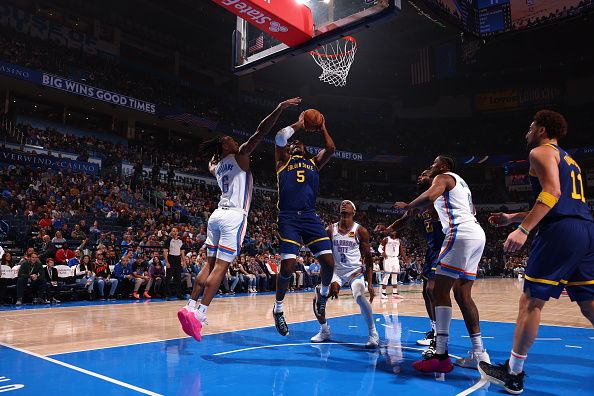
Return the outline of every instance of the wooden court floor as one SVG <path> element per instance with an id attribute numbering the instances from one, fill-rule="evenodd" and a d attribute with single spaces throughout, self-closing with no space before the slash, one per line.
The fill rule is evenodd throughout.
<path id="1" fill-rule="evenodd" d="M 179 308 L 184 305 L 184 301 L 158 302 L 139 302 L 127 304 L 101 304 L 89 306 L 70 306 L 63 304 L 53 308 L 30 309 L 15 311 L 0 311 L 0 342 L 43 355 L 62 353 L 186 337 L 179 325 L 176 314 Z M 212 334 L 274 325 L 271 315 L 274 295 L 257 295 L 215 299 L 208 312 L 208 325 L 204 327 L 203 334 Z M 505 322 L 514 322 L 517 314 L 517 304 L 523 285 L 518 279 L 489 279 L 477 281 L 474 287 L 474 295 L 482 320 Z M 374 312 L 426 317 L 420 285 L 399 286 L 403 300 L 380 300 L 379 294 L 373 303 Z M 590 323 L 579 313 L 579 308 L 566 297 L 562 296 L 559 300 L 551 300 L 545 307 L 542 318 L 544 324 L 590 328 Z M 314 320 L 312 306 L 313 293 L 289 293 L 285 301 L 285 315 L 289 323 Z M 328 317 L 358 313 L 358 307 L 350 295 L 349 290 L 343 290 L 339 299 L 330 302 L 327 308 Z M 454 318 L 461 318 L 461 313 L 454 304 Z"/>

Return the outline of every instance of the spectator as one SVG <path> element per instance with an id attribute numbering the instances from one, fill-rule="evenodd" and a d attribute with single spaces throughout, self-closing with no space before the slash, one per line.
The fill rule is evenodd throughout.
<path id="1" fill-rule="evenodd" d="M 264 291 L 268 291 L 267 277 L 256 258 L 252 256 L 249 260 L 247 267 L 248 273 L 254 277 L 255 283 L 252 292 Z"/>
<path id="2" fill-rule="evenodd" d="M 321 269 L 320 265 L 316 259 L 314 262 L 310 264 L 309 269 L 308 269 L 311 281 L 311 285 L 314 286 L 318 285 L 320 281 L 320 269 Z"/>
<path id="3" fill-rule="evenodd" d="M 130 294 L 128 294 L 132 289 L 136 279 L 133 275 L 133 271 L 131 263 L 128 255 L 125 255 L 120 258 L 120 261 L 115 265 L 113 273 L 114 277 L 119 281 L 120 288 L 124 290 L 127 296 Z"/>
<path id="4" fill-rule="evenodd" d="M 181 283 L 184 294 L 192 290 L 193 286 L 193 281 L 191 269 L 191 258 L 187 256 L 182 256 L 182 260 Z"/>
<path id="5" fill-rule="evenodd" d="M 46 260 L 46 266 L 44 270 L 44 276 L 46 284 L 45 290 L 47 291 L 47 298 L 48 296 L 51 303 L 60 303 L 60 301 L 56 298 L 56 294 L 59 294 L 60 290 L 59 285 L 59 281 L 58 270 L 54 268 L 54 261 L 51 257 Z"/>
<path id="6" fill-rule="evenodd" d="M 5 305 L 5 300 L 7 288 L 11 280 L 1 277 L 3 271 L 0 271 L 0 305 Z M 11 252 L 4 251 L 3 255 L 2 255 L 0 263 L 1 267 L 0 268 L 4 268 L 8 267 L 8 268 L 12 269 L 14 265 Z"/>
<path id="7" fill-rule="evenodd" d="M 238 277 L 241 290 L 247 289 L 248 285 L 247 286 L 248 278 L 248 274 L 244 267 L 242 263 L 245 263 L 245 255 L 240 255 L 239 259 L 235 260 L 230 266 L 230 272 L 232 276 L 236 276 Z"/>
<path id="8" fill-rule="evenodd" d="M 41 297 L 45 291 L 45 283 L 43 266 L 39 260 L 39 256 L 35 253 L 30 253 L 19 269 L 17 283 L 17 300 L 16 305 L 18 306 L 22 305 L 25 289 L 29 286 L 34 294 L 33 303 L 47 304 L 50 303 Z"/>
<path id="9" fill-rule="evenodd" d="M 95 274 L 93 273 L 91 261 L 89 255 L 84 255 L 81 260 L 79 264 L 75 267 L 75 273 L 76 283 L 80 286 L 86 288 L 89 296 L 89 300 L 94 300 L 94 288 Z"/>
<path id="10" fill-rule="evenodd" d="M 165 277 L 165 272 L 161 261 L 159 258 L 158 252 L 155 252 L 152 260 L 151 260 L 148 272 L 149 272 L 150 280 L 147 288 L 149 291 L 154 282 L 154 288 L 153 293 L 156 298 L 161 298 L 160 290 L 161 292 L 162 281 Z"/>
<path id="11" fill-rule="evenodd" d="M 97 252 L 95 256 L 95 262 L 94 266 L 95 280 L 96 281 L 99 293 L 99 297 L 101 301 L 105 301 L 104 291 L 105 285 L 109 286 L 110 288 L 108 299 L 111 301 L 116 301 L 115 294 L 117 289 L 118 281 L 116 278 L 112 278 L 112 275 L 108 264 L 104 260 L 104 253 Z"/>
<path id="12" fill-rule="evenodd" d="M 66 240 L 63 236 L 61 231 L 56 231 L 54 238 L 52 238 L 51 243 L 55 245 L 56 247 L 60 246 L 60 248 L 63 243 L 66 243 Z"/>
<path id="13" fill-rule="evenodd" d="M 86 239 L 86 235 L 81 229 L 80 224 L 75 224 L 74 229 L 71 234 L 71 237 L 73 240 L 82 241 L 85 239 Z"/>
<path id="14" fill-rule="evenodd" d="M 56 251 L 55 259 L 56 265 L 68 265 L 69 260 L 75 258 L 75 254 L 74 251 L 73 251 L 68 248 L 68 244 L 66 242 L 62 244 L 61 248 Z M 47 260 L 46 258 L 46 262 L 47 264 Z"/>
<path id="15" fill-rule="evenodd" d="M 144 258 L 143 254 L 138 254 L 135 261 L 133 265 L 133 275 L 135 279 L 135 283 L 133 295 L 134 299 L 139 299 L 140 297 L 138 292 L 143 285 L 148 286 L 150 278 L 148 272 L 148 265 Z M 142 296 L 150 300 L 151 296 L 148 292 L 148 287 L 145 287 L 145 290 Z"/>

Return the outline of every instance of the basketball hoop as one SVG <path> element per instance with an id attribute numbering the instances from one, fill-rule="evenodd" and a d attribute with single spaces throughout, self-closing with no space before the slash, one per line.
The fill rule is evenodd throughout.
<path id="1" fill-rule="evenodd" d="M 345 86 L 348 74 L 356 53 L 357 45 L 356 39 L 350 36 L 346 36 L 334 42 L 320 46 L 319 50 L 311 51 L 310 54 L 314 60 L 322 69 L 322 73 L 319 77 L 320 81 L 339 87 Z"/>

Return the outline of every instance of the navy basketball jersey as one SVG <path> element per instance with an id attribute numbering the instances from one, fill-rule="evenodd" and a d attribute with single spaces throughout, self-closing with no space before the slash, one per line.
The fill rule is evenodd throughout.
<path id="1" fill-rule="evenodd" d="M 431 210 L 426 210 L 421 215 L 424 225 L 426 233 L 426 241 L 429 249 L 438 251 L 441 249 L 445 236 L 442 230 L 441 222 L 439 218 L 434 218 Z"/>
<path id="2" fill-rule="evenodd" d="M 590 212 L 586 199 L 583 183 L 584 183 L 580 168 L 576 161 L 565 151 L 556 145 L 549 144 L 547 145 L 559 151 L 560 160 L 559 165 L 559 174 L 561 194 L 558 202 L 548 213 L 543 220 L 547 222 L 558 220 L 565 218 L 580 218 L 585 220 L 594 221 Z M 530 174 L 530 179 L 535 198 L 541 193 L 542 187 L 535 173 L 531 169 Z"/>
<path id="3" fill-rule="evenodd" d="M 318 192 L 319 178 L 318 170 L 313 159 L 307 159 L 302 156 L 296 155 L 291 157 L 285 165 L 277 171 L 278 187 L 278 208 L 280 212 L 289 211 L 287 212 L 300 211 L 304 212 L 315 210 L 315 205 Z"/>

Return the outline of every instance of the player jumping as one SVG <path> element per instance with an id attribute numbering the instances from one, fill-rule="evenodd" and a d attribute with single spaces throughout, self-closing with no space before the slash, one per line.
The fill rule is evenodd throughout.
<path id="1" fill-rule="evenodd" d="M 433 204 L 439 216 L 446 239 L 443 244 L 438 260 L 433 294 L 435 306 L 436 332 L 436 353 L 412 364 L 414 368 L 423 372 L 449 372 L 454 369 L 447 350 L 452 310 L 450 292 L 453 288 L 470 336 L 473 348 L 468 357 L 462 359 L 456 363 L 464 367 L 476 368 L 479 361 L 490 361 L 487 352 L 484 350 L 480 330 L 478 310 L 472 298 L 471 290 L 476 278 L 476 272 L 485 244 L 485 233 L 474 216 L 475 212 L 472 202 L 472 196 L 467 184 L 460 176 L 454 173 L 454 160 L 446 156 L 438 156 L 430 168 L 429 176 L 434 178 L 431 187 L 409 204 L 398 202 L 394 206 L 406 210 L 423 209 Z"/>
<path id="2" fill-rule="evenodd" d="M 329 226 L 326 230 L 329 237 L 331 239 L 334 259 L 334 274 L 332 280 L 332 293 L 336 298 L 343 284 L 349 283 L 353 296 L 359 307 L 367 325 L 369 333 L 366 348 L 377 348 L 379 344 L 379 336 L 374 323 L 371 303 L 374 297 L 373 278 L 373 262 L 369 242 L 369 232 L 362 226 L 354 221 L 356 208 L 353 202 L 346 200 L 340 204 L 340 221 Z M 311 342 L 322 342 L 331 339 L 331 332 L 326 320 L 325 314 L 318 315 L 314 305 L 314 312 L 320 324 L 320 331 L 311 338 Z M 365 298 L 365 277 L 368 283 L 369 301 Z M 361 264 L 363 257 L 364 271 Z"/>
<path id="3" fill-rule="evenodd" d="M 206 322 L 206 313 L 213 298 L 216 294 L 230 264 L 239 253 L 246 229 L 253 185 L 252 176 L 250 172 L 250 157 L 252 153 L 272 128 L 285 108 L 297 105 L 301 102 L 301 98 L 293 98 L 280 103 L 275 110 L 260 123 L 256 132 L 241 146 L 230 136 L 218 137 L 204 143 L 202 147 L 203 153 L 213 157 L 209 163 L 209 171 L 216 178 L 221 191 L 221 195 L 218 207 L 212 214 L 208 220 L 206 245 L 207 249 L 207 263 L 200 272 L 188 303 L 178 313 L 178 318 L 185 333 L 200 341 L 202 324 Z M 196 302 L 202 292 L 204 293 L 200 305 Z"/>
<path id="4" fill-rule="evenodd" d="M 279 131 L 276 136 L 275 158 L 278 182 L 278 198 L 281 265 L 276 284 L 276 300 L 273 310 L 275 326 L 280 335 L 286 336 L 289 331 L 283 312 L 283 302 L 302 243 L 310 249 L 321 265 L 321 288 L 315 290 L 315 309 L 317 317 L 324 315 L 329 289 L 333 274 L 334 262 L 331 243 L 320 218 L 314 210 L 318 191 L 319 172 L 330 159 L 335 151 L 335 145 L 326 127 L 323 118 L 319 129 L 324 139 L 325 148 L 312 158 L 307 155 L 304 144 L 296 139 L 287 147 L 288 139 L 298 130 L 314 131 L 317 126 L 305 125 L 303 112 L 297 122 Z"/>
<path id="5" fill-rule="evenodd" d="M 547 301 L 552 297 L 557 299 L 565 287 L 571 300 L 577 302 L 583 315 L 594 325 L 594 221 L 585 198 L 581 171 L 579 165 L 557 144 L 567 133 L 567 123 L 562 115 L 553 111 L 544 110 L 537 112 L 526 136 L 530 166 L 530 177 L 536 202 L 530 211 L 510 214 L 496 213 L 489 218 L 490 223 L 496 226 L 504 226 L 514 223 L 520 223 L 517 229 L 510 234 L 504 244 L 504 251 L 511 253 L 518 251 L 526 243 L 528 236 L 538 225 L 538 231 L 533 240 L 526 269 L 523 294 L 520 299 L 512 349 L 509 360 L 497 366 L 482 361 L 479 365 L 479 371 L 491 382 L 503 386 L 509 393 L 518 394 L 523 392 L 524 373 L 523 366 L 529 350 L 536 338 L 541 316 L 541 311 Z"/>

